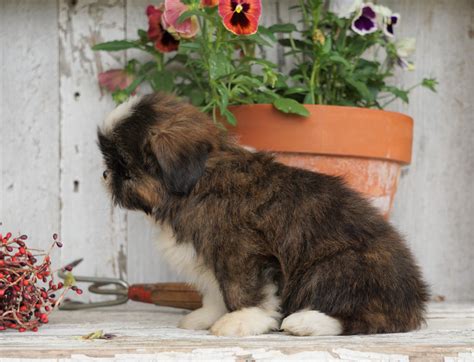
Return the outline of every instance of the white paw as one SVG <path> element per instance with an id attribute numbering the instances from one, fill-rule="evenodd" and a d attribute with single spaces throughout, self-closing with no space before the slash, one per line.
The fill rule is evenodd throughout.
<path id="1" fill-rule="evenodd" d="M 307 310 L 294 313 L 284 319 L 281 325 L 281 329 L 290 334 L 301 336 L 312 336 L 335 335 L 341 334 L 343 329 L 340 321 L 323 313 L 312 310 Z"/>
<path id="2" fill-rule="evenodd" d="M 272 313 L 257 307 L 251 307 L 225 314 L 211 327 L 211 333 L 217 336 L 247 336 L 263 334 L 272 330 L 278 329 L 278 323 L 277 319 L 271 316 Z"/>
<path id="3" fill-rule="evenodd" d="M 195 330 L 202 330 L 209 329 L 223 314 L 218 309 L 209 307 L 204 307 L 196 310 L 188 314 L 181 319 L 178 325 L 179 328 Z"/>

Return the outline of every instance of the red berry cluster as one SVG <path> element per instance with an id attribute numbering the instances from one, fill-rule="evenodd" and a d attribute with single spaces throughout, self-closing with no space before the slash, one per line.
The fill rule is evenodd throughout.
<path id="1" fill-rule="evenodd" d="M 26 245 L 27 235 L 22 235 L 13 239 L 10 232 L 4 235 L 0 234 L 0 331 L 8 328 L 17 329 L 20 333 L 29 330 L 37 332 L 39 326 L 48 322 L 48 317 L 55 307 L 59 305 L 68 290 L 73 288 L 79 295 L 83 292 L 75 286 L 66 286 L 61 282 L 56 284 L 54 280 L 54 273 L 51 269 L 51 263 L 50 252 L 54 246 L 62 247 L 62 243 L 58 239 L 57 233 L 53 235 L 53 242 L 48 252 L 30 248 Z M 43 257 L 40 263 L 36 257 Z M 70 265 L 64 269 L 71 270 Z"/>

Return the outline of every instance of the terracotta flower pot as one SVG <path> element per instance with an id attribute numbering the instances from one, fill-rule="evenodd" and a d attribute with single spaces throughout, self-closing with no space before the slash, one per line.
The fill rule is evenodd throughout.
<path id="1" fill-rule="evenodd" d="M 366 195 L 383 214 L 388 217 L 397 187 L 401 166 L 411 162 L 413 119 L 400 113 L 351 107 L 306 105 L 311 114 L 308 118 L 284 114 L 274 109 L 272 105 L 260 104 L 230 107 L 238 122 L 237 127 L 229 127 L 230 132 L 236 135 L 242 145 L 249 146 L 256 149 L 274 152 L 278 160 L 286 164 L 328 174 L 342 176 L 351 187 Z"/>

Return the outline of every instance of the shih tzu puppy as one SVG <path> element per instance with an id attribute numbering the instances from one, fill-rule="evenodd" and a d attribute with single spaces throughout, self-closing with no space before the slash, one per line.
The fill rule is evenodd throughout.
<path id="1" fill-rule="evenodd" d="M 204 306 L 182 318 L 180 327 L 190 329 L 210 329 L 211 333 L 221 336 L 256 335 L 279 329 L 294 335 L 337 335 L 403 332 L 418 328 L 422 323 L 428 292 L 414 259 L 398 232 L 359 194 L 346 186 L 340 178 L 291 167 L 276 162 L 270 154 L 245 150 L 232 140 L 204 114 L 192 106 L 172 96 L 156 94 L 131 99 L 117 107 L 107 118 L 98 132 L 99 145 L 107 167 L 103 175 L 114 202 L 127 209 L 140 210 L 151 216 L 162 230 L 159 246 L 171 265 L 202 293 Z"/>

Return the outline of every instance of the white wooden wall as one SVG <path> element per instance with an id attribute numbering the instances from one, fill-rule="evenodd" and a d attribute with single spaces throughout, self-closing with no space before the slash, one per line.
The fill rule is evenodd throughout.
<path id="1" fill-rule="evenodd" d="M 94 53 L 89 48 L 96 42 L 135 36 L 137 27 L 146 27 L 145 8 L 149 0 L 1 0 L 0 5 L 0 170 L 0 220 L 5 225 L 0 230 L 28 233 L 36 246 L 46 247 L 52 232 L 60 232 L 65 246 L 55 259 L 65 263 L 79 257 L 85 257 L 85 261 L 77 270 L 77 274 L 121 277 L 133 282 L 177 280 L 154 249 L 150 227 L 141 214 L 112 208 L 101 183 L 102 165 L 95 138 L 96 127 L 113 106 L 109 96 L 99 89 L 96 79 L 99 72 L 122 64 L 127 54 Z M 406 236 L 433 288 L 433 294 L 445 296 L 449 300 L 474 300 L 474 217 L 473 182 L 474 172 L 473 65 L 474 43 L 474 0 L 386 0 L 381 2 L 402 13 L 402 23 L 398 30 L 400 34 L 416 36 L 418 45 L 416 55 L 417 70 L 409 74 L 401 74 L 401 82 L 410 84 L 424 75 L 435 75 L 440 81 L 439 93 L 435 95 L 421 89 L 414 92 L 409 106 L 397 104 L 392 107 L 415 117 L 415 142 L 413 163 L 403 174 L 392 220 Z M 287 8 L 290 1 L 264 0 L 264 23 L 290 19 Z M 281 52 L 275 49 L 270 56 L 281 57 Z"/>

